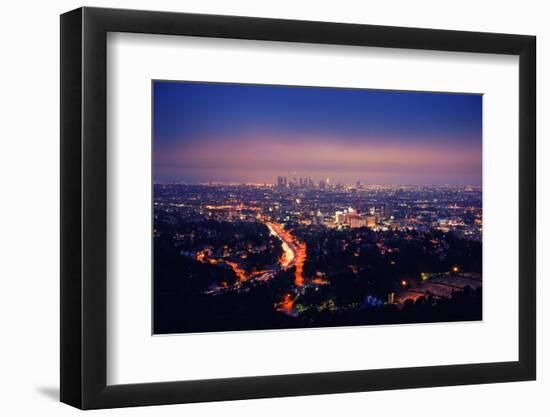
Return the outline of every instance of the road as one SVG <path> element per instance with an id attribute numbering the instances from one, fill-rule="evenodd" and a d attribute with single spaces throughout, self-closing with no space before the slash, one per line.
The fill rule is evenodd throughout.
<path id="1" fill-rule="evenodd" d="M 265 223 L 272 235 L 276 236 L 281 240 L 282 244 L 283 253 L 280 260 L 281 269 L 288 269 L 296 266 L 295 285 L 300 287 L 304 285 L 303 270 L 303 266 L 306 259 L 306 247 L 305 243 L 299 242 L 296 237 L 289 232 L 285 230 L 281 224 L 270 222 Z"/>
<path id="2" fill-rule="evenodd" d="M 213 287 L 208 290 L 208 293 L 215 295 L 234 290 L 243 289 L 243 286 L 250 282 L 257 281 L 266 281 L 271 279 L 281 270 L 286 270 L 295 267 L 296 269 L 294 281 L 296 288 L 304 286 L 303 270 L 303 266 L 306 259 L 306 247 L 305 243 L 299 242 L 297 238 L 283 228 L 282 224 L 271 222 L 264 222 L 271 234 L 280 240 L 283 251 L 278 263 L 267 267 L 263 270 L 249 274 L 237 263 L 226 260 L 210 259 L 203 258 L 201 261 L 216 264 L 223 263 L 230 267 L 238 277 L 237 282 L 233 285 L 229 286 L 225 285 Z M 282 302 L 278 304 L 282 306 L 280 310 L 290 314 L 295 296 L 291 294 L 287 294 Z"/>

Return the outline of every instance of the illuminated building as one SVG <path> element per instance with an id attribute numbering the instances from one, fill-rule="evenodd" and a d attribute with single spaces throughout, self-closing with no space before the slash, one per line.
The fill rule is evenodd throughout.
<path id="1" fill-rule="evenodd" d="M 375 227 L 377 223 L 377 217 L 375 216 L 368 216 L 366 220 L 366 226 L 369 227 Z"/>
<path id="2" fill-rule="evenodd" d="M 367 219 L 363 218 L 356 217 L 351 219 L 350 218 L 349 224 L 351 228 L 358 228 L 367 226 Z"/>
<path id="3" fill-rule="evenodd" d="M 351 207 L 350 207 L 345 211 L 346 213 L 346 221 L 349 225 L 350 224 L 352 220 L 356 219 L 358 216 L 357 211 Z"/>
<path id="4" fill-rule="evenodd" d="M 322 225 L 324 220 L 324 217 L 320 210 L 318 210 L 315 218 L 316 220 L 317 225 Z"/>
<path id="5" fill-rule="evenodd" d="M 340 211 L 336 211 L 335 216 L 335 223 L 338 224 L 344 224 L 346 220 L 346 216 L 344 212 Z"/>

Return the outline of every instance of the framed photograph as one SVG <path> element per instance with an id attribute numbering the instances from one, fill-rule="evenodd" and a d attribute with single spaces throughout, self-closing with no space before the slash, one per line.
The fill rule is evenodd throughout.
<path id="1" fill-rule="evenodd" d="M 86 409 L 534 380 L 536 373 L 535 255 L 535 37 L 529 36 L 226 16 L 92 8 L 83 8 L 61 15 L 61 402 Z"/>

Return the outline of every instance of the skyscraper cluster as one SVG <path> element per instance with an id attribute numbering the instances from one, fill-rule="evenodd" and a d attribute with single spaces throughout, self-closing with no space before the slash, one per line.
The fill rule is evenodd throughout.
<path id="1" fill-rule="evenodd" d="M 327 189 L 331 189 L 331 185 L 329 177 L 320 181 L 316 184 L 312 176 L 304 177 L 296 177 L 289 179 L 285 176 L 277 176 L 277 187 L 282 189 L 287 188 L 291 188 L 314 189 L 316 188 L 324 190 Z"/>

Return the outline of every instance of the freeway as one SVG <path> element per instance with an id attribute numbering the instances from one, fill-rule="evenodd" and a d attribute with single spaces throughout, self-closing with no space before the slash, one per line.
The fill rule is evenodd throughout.
<path id="1" fill-rule="evenodd" d="M 282 244 L 283 253 L 279 262 L 282 269 L 288 269 L 296 266 L 295 283 L 296 286 L 303 286 L 304 282 L 303 273 L 303 266 L 306 259 L 306 247 L 305 243 L 297 241 L 299 240 L 289 232 L 285 230 L 281 224 L 269 222 L 265 223 L 272 235 L 276 236 L 281 240 Z"/>
<path id="2" fill-rule="evenodd" d="M 303 268 L 306 258 L 306 244 L 300 241 L 280 224 L 266 221 L 265 224 L 272 235 L 277 237 L 281 242 L 283 252 L 277 263 L 266 267 L 265 269 L 248 274 L 239 263 L 227 260 L 208 258 L 202 255 L 197 260 L 214 264 L 224 264 L 231 268 L 238 278 L 237 282 L 231 286 L 225 285 L 210 287 L 207 293 L 215 295 L 234 290 L 242 290 L 246 288 L 246 284 L 256 281 L 267 281 L 271 279 L 281 270 L 285 270 L 296 267 L 294 284 L 296 288 L 304 286 Z M 280 310 L 289 313 L 292 309 L 294 298 L 291 294 L 287 294 L 282 302 L 278 303 Z"/>

